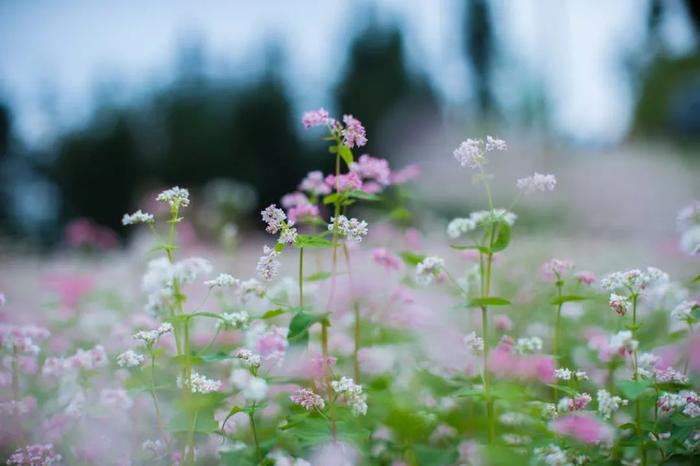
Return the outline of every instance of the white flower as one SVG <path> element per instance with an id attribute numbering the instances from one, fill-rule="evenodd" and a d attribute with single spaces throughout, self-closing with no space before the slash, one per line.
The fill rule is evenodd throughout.
<path id="1" fill-rule="evenodd" d="M 357 416 L 362 415 L 366 415 L 367 411 L 366 394 L 363 393 L 363 389 L 361 385 L 355 384 L 353 378 L 343 377 L 340 380 L 332 381 L 331 386 L 334 391 L 344 398 L 351 410 L 353 415 Z"/>
<path id="2" fill-rule="evenodd" d="M 256 368 L 261 366 L 262 360 L 261 356 L 252 352 L 252 351 L 245 349 L 239 349 L 234 353 L 234 357 L 243 361 L 247 366 L 251 368 Z"/>
<path id="3" fill-rule="evenodd" d="M 558 368 L 560 369 L 555 369 L 555 375 L 557 379 L 567 381 L 572 379 L 573 373 L 570 369 L 566 368 Z"/>
<path id="4" fill-rule="evenodd" d="M 259 377 L 251 377 L 242 392 L 243 396 L 249 401 L 258 402 L 264 400 L 267 394 L 268 388 L 267 382 L 263 379 Z"/>
<path id="5" fill-rule="evenodd" d="M 192 371 L 190 379 L 190 389 L 192 393 L 198 393 L 205 394 L 221 390 L 222 386 L 222 382 L 217 380 L 210 379 L 194 371 Z M 177 385 L 179 388 L 183 388 L 182 377 L 178 375 L 177 381 Z"/>
<path id="6" fill-rule="evenodd" d="M 272 204 L 265 209 L 261 211 L 261 216 L 263 221 L 267 224 L 266 231 L 271 234 L 275 234 L 281 229 L 285 226 L 285 221 L 287 217 L 282 209 L 276 207 L 276 204 Z"/>
<path id="7" fill-rule="evenodd" d="M 487 135 L 486 140 L 485 147 L 486 151 L 491 151 L 495 150 L 504 151 L 508 149 L 507 144 L 504 140 L 500 139 Z"/>
<path id="8" fill-rule="evenodd" d="M 555 444 L 549 444 L 548 446 L 535 448 L 533 451 L 535 457 L 539 463 L 542 463 L 548 466 L 573 466 L 573 463 L 569 459 L 565 451 Z"/>
<path id="9" fill-rule="evenodd" d="M 132 214 L 124 214 L 122 221 L 122 225 L 132 225 L 142 223 L 150 223 L 154 221 L 154 216 L 151 214 L 142 212 L 140 209 Z"/>
<path id="10" fill-rule="evenodd" d="M 668 282 L 668 275 L 655 267 L 647 267 L 646 272 L 639 269 L 633 269 L 622 272 L 614 272 L 607 275 L 600 280 L 600 287 L 609 292 L 621 291 L 625 291 L 631 294 L 637 294 L 653 284 Z"/>
<path id="11" fill-rule="evenodd" d="M 479 226 L 483 226 L 491 224 L 497 221 L 503 221 L 512 227 L 517 219 L 517 215 L 505 209 L 495 209 L 493 210 L 488 210 L 472 212 L 469 218 Z"/>
<path id="12" fill-rule="evenodd" d="M 623 316 L 632 309 L 632 301 L 626 297 L 613 293 L 611 293 L 609 297 L 608 305 L 614 311 L 621 316 Z"/>
<path id="13" fill-rule="evenodd" d="M 239 280 L 230 275 L 231 274 L 221 273 L 215 279 L 206 281 L 205 280 L 204 285 L 212 288 L 217 287 L 231 287 L 237 285 L 239 282 Z"/>
<path id="14" fill-rule="evenodd" d="M 542 350 L 543 342 L 541 338 L 536 336 L 531 337 L 518 339 L 515 347 L 515 351 L 521 354 L 534 353 Z"/>
<path id="15" fill-rule="evenodd" d="M 671 312 L 671 316 L 675 319 L 682 322 L 689 322 L 693 320 L 692 311 L 700 306 L 700 305 L 697 301 L 687 300 L 677 305 Z"/>
<path id="16" fill-rule="evenodd" d="M 118 355 L 117 360 L 117 364 L 121 367 L 134 367 L 139 366 L 144 363 L 145 358 L 144 356 L 132 350 L 128 350 Z"/>
<path id="17" fill-rule="evenodd" d="M 536 191 L 546 192 L 547 191 L 553 191 L 557 182 L 555 176 L 551 174 L 544 175 L 536 172 L 531 176 L 519 179 L 517 181 L 516 185 L 518 189 L 525 194 L 530 194 Z"/>
<path id="18" fill-rule="evenodd" d="M 627 352 L 630 353 L 636 351 L 639 342 L 633 338 L 632 332 L 628 330 L 623 330 L 612 336 L 609 343 L 611 350 L 621 353 Z"/>
<path id="19" fill-rule="evenodd" d="M 434 256 L 428 256 L 416 266 L 416 281 L 420 284 L 425 286 L 430 284 L 439 273 L 444 266 L 444 259 Z"/>
<path id="20" fill-rule="evenodd" d="M 455 218 L 448 224 L 447 229 L 447 233 L 449 237 L 455 239 L 459 237 L 463 234 L 470 232 L 476 229 L 477 226 L 475 221 L 470 218 Z"/>
<path id="21" fill-rule="evenodd" d="M 280 235 L 278 242 L 279 243 L 291 245 L 295 243 L 297 239 L 298 235 L 297 229 L 289 227 L 284 229 Z"/>
<path id="22" fill-rule="evenodd" d="M 366 221 L 354 218 L 348 219 L 346 216 L 342 215 L 337 218 L 337 227 L 340 234 L 344 236 L 350 241 L 357 242 L 361 242 L 362 238 L 368 234 L 368 225 Z M 336 222 L 334 217 L 331 217 L 328 227 L 328 231 L 333 231 Z"/>
<path id="23" fill-rule="evenodd" d="M 621 406 L 625 406 L 628 404 L 628 400 L 624 400 L 618 396 L 612 396 L 607 390 L 602 389 L 597 391 L 596 397 L 598 405 L 598 412 L 606 419 L 610 419 L 613 413 L 617 411 Z"/>
<path id="24" fill-rule="evenodd" d="M 172 208 L 187 207 L 189 204 L 189 193 L 187 189 L 176 187 L 171 188 L 160 193 L 156 198 L 157 201 L 162 202 L 167 202 Z"/>
<path id="25" fill-rule="evenodd" d="M 469 350 L 473 353 L 478 354 L 482 353 L 484 349 L 484 341 L 481 337 L 477 336 L 475 332 L 473 331 L 464 337 L 464 343 L 468 350 Z"/>
<path id="26" fill-rule="evenodd" d="M 220 314 L 221 320 L 217 320 L 217 328 L 222 330 L 233 329 L 238 329 L 243 328 L 248 325 L 249 319 L 249 314 L 245 311 L 239 311 L 241 312 L 225 313 Z"/>
<path id="27" fill-rule="evenodd" d="M 463 168 L 468 166 L 473 169 L 477 169 L 486 164 L 487 160 L 484 156 L 483 141 L 469 138 L 461 143 L 453 152 L 455 158 Z"/>
<path id="28" fill-rule="evenodd" d="M 269 281 L 275 278 L 279 271 L 280 263 L 277 259 L 280 253 L 266 245 L 264 247 L 263 254 L 259 259 L 256 268 L 258 275 L 264 280 Z"/>

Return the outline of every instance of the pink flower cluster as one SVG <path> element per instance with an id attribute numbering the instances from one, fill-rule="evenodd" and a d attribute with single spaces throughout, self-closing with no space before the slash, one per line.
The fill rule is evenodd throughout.
<path id="1" fill-rule="evenodd" d="M 75 370 L 92 370 L 106 365 L 108 360 L 104 349 L 101 345 L 97 345 L 93 348 L 88 350 L 79 349 L 74 355 L 67 358 L 47 358 L 43 367 L 42 374 L 50 376 L 61 376 L 66 373 Z"/>
<path id="2" fill-rule="evenodd" d="M 44 340 L 48 338 L 50 334 L 48 330 L 33 325 L 19 326 L 8 324 L 0 324 L 0 347 L 4 347 L 9 351 L 14 353 L 35 355 L 40 351 L 36 342 Z"/>
<path id="3" fill-rule="evenodd" d="M 321 397 L 310 390 L 305 388 L 299 388 L 294 394 L 290 396 L 290 400 L 294 403 L 302 406 L 305 410 L 310 411 L 314 409 L 322 410 L 325 406 L 325 402 Z"/>
<path id="4" fill-rule="evenodd" d="M 377 248 L 372 251 L 372 258 L 374 262 L 386 268 L 388 271 L 392 270 L 399 271 L 401 264 L 401 260 L 395 255 L 389 251 L 384 248 Z"/>
<path id="5" fill-rule="evenodd" d="M 553 383 L 556 379 L 554 369 L 554 362 L 551 357 L 539 354 L 529 355 L 522 355 L 514 352 L 515 341 L 508 337 L 503 337 L 498 346 L 491 351 L 488 362 L 490 371 L 497 376 L 529 380 L 538 380 L 544 383 Z"/>
<path id="6" fill-rule="evenodd" d="M 552 422 L 552 430 L 559 435 L 569 436 L 582 443 L 589 444 L 609 444 L 613 439 L 613 432 L 611 428 L 591 415 L 580 413 L 559 417 Z"/>
<path id="7" fill-rule="evenodd" d="M 543 264 L 541 273 L 543 277 L 546 281 L 554 283 L 555 281 L 559 280 L 564 273 L 574 267 L 573 261 L 557 259 L 555 258 Z"/>
<path id="8" fill-rule="evenodd" d="M 40 466 L 44 466 L 57 465 L 63 457 L 55 452 L 52 444 L 34 444 L 16 450 L 7 461 L 7 465 Z"/>
<path id="9" fill-rule="evenodd" d="M 73 220 L 67 224 L 64 230 L 64 235 L 66 243 L 71 247 L 77 248 L 82 247 L 93 248 L 99 250 L 107 250 L 115 247 L 118 243 L 117 235 L 111 229 L 97 224 L 91 220 L 84 218 L 79 218 Z"/>

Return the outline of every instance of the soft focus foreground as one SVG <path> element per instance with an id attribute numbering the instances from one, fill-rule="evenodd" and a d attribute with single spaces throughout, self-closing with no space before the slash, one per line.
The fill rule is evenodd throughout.
<path id="1" fill-rule="evenodd" d="M 208 215 L 204 220 L 222 239 L 216 244 L 200 240 L 190 221 L 198 212 L 197 197 L 179 186 L 163 191 L 121 222 L 139 230 L 127 250 L 110 250 L 108 235 L 79 224 L 72 234 L 86 251 L 45 260 L 9 257 L 1 275 L 1 452 L 7 464 L 57 464 L 394 465 L 466 465 L 513 464 L 525 457 L 533 464 L 695 464 L 700 453 L 700 396 L 695 391 L 700 370 L 700 335 L 695 336 L 700 280 L 700 202 L 689 203 L 680 181 L 675 188 L 662 180 L 683 177 L 683 168 L 666 165 L 655 183 L 668 188 L 661 194 L 640 189 L 626 195 L 615 189 L 616 162 L 627 177 L 650 172 L 642 162 L 630 170 L 622 155 L 607 163 L 606 170 L 578 165 L 575 175 L 538 161 L 538 172 L 507 161 L 519 149 L 491 136 L 468 140 L 444 152 L 444 162 L 425 168 L 437 171 L 421 181 L 418 166 L 390 167 L 387 161 L 361 153 L 368 136 L 360 120 L 348 114 L 337 120 L 321 109 L 303 114 L 302 125 L 327 141 L 335 168 L 332 173 L 310 172 L 289 195 L 262 211 L 261 236 L 240 239 L 233 224 L 221 226 Z M 641 235 L 631 235 L 641 204 L 652 202 L 661 210 Z M 434 205 L 449 205 L 451 221 L 443 225 Z M 411 217 L 423 218 L 424 232 L 406 225 Z M 548 231 L 532 233 L 527 227 L 543 223 Z"/>

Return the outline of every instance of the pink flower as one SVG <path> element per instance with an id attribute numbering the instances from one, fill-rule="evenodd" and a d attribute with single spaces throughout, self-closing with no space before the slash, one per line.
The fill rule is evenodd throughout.
<path id="1" fill-rule="evenodd" d="M 358 161 L 353 163 L 350 167 L 350 170 L 358 175 L 362 179 L 366 181 L 368 180 L 376 182 L 379 186 L 387 186 L 391 183 L 390 178 L 391 172 L 388 161 L 384 159 L 372 157 L 368 154 L 364 154 L 359 157 Z"/>
<path id="2" fill-rule="evenodd" d="M 349 172 L 349 173 L 338 176 L 337 180 L 334 175 L 328 175 L 325 180 L 327 186 L 332 189 L 336 189 L 341 192 L 348 191 L 362 190 L 362 182 L 358 175 L 353 172 Z M 336 187 L 336 180 L 338 185 Z"/>
<path id="3" fill-rule="evenodd" d="M 302 122 L 305 128 L 309 128 L 322 125 L 326 125 L 329 121 L 329 115 L 327 111 L 323 108 L 319 108 L 318 110 L 309 111 L 304 113 L 302 118 Z"/>
<path id="4" fill-rule="evenodd" d="M 319 171 L 313 171 L 308 173 L 306 177 L 302 181 L 298 187 L 299 190 L 303 191 L 308 192 L 315 195 L 325 195 L 330 193 L 331 187 L 324 182 L 323 172 Z"/>
<path id="5" fill-rule="evenodd" d="M 418 165 L 412 164 L 397 171 L 392 172 L 390 176 L 390 184 L 401 184 L 409 181 L 418 177 L 422 173 Z"/>
<path id="6" fill-rule="evenodd" d="M 264 357 L 268 358 L 277 358 L 286 351 L 288 344 L 286 334 L 287 330 L 273 325 L 266 333 L 259 337 L 255 345 L 255 350 Z"/>
<path id="7" fill-rule="evenodd" d="M 310 411 L 317 409 L 321 410 L 325 407 L 325 403 L 323 399 L 312 391 L 308 389 L 304 388 L 299 388 L 294 394 L 290 396 L 290 400 L 294 403 L 303 407 L 305 410 Z"/>
<path id="8" fill-rule="evenodd" d="M 493 321 L 495 328 L 502 332 L 507 332 L 511 330 L 512 326 L 512 321 L 507 315 L 503 314 L 499 314 L 494 317 Z"/>
<path id="9" fill-rule="evenodd" d="M 586 271 L 582 271 L 575 274 L 576 279 L 581 283 L 586 285 L 590 285 L 594 283 L 597 279 L 596 275 L 592 272 Z"/>
<path id="10" fill-rule="evenodd" d="M 393 270 L 398 271 L 400 268 L 401 262 L 399 258 L 395 255 L 388 251 L 384 248 L 377 248 L 372 251 L 372 258 L 374 262 L 384 267 L 388 270 Z"/>
<path id="11" fill-rule="evenodd" d="M 44 466 L 59 464 L 62 458 L 60 454 L 55 453 L 54 449 L 52 444 L 34 444 L 16 450 L 7 461 L 8 465 Z"/>
<path id="12" fill-rule="evenodd" d="M 110 229 L 100 225 L 87 218 L 78 218 L 69 222 L 64 229 L 64 234 L 66 242 L 69 246 L 77 248 L 82 247 L 94 248 L 100 250 L 106 250 L 112 248 L 117 245 L 118 241 L 116 234 Z"/>
<path id="13" fill-rule="evenodd" d="M 572 437 L 581 443 L 590 444 L 609 443 L 612 439 L 612 431 L 609 426 L 604 424 L 592 416 L 578 413 L 570 415 L 561 416 L 554 420 L 552 424 L 552 430 L 559 435 L 564 435 Z"/>
<path id="14" fill-rule="evenodd" d="M 567 260 L 553 259 L 543 264 L 542 269 L 542 275 L 545 280 L 553 283 L 557 280 L 559 280 L 564 273 L 568 270 L 572 269 L 574 266 L 573 262 Z"/>
<path id="15" fill-rule="evenodd" d="M 365 129 L 362 125 L 360 121 L 355 118 L 351 115 L 343 115 L 343 121 L 346 126 L 341 132 L 344 139 L 344 143 L 347 147 L 351 148 L 364 146 L 367 142 Z"/>
<path id="16" fill-rule="evenodd" d="M 544 383 L 553 383 L 556 379 L 554 371 L 554 361 L 550 357 L 542 355 L 520 355 L 513 352 L 513 344 L 512 339 L 504 338 L 501 342 L 489 355 L 489 370 L 498 376 L 529 380 L 538 380 Z"/>
<path id="17" fill-rule="evenodd" d="M 64 305 L 70 308 L 75 307 L 83 296 L 93 290 L 95 286 L 94 280 L 92 276 L 79 274 L 65 274 L 61 275 L 55 274 L 44 276 L 42 280 L 45 286 L 59 294 Z"/>
<path id="18" fill-rule="evenodd" d="M 303 192 L 296 192 L 290 193 L 283 196 L 281 200 L 281 204 L 285 209 L 289 209 L 297 206 L 309 204 L 309 199 Z"/>
<path id="19" fill-rule="evenodd" d="M 287 214 L 290 222 L 293 223 L 297 223 L 297 221 L 309 218 L 318 217 L 319 215 L 319 209 L 317 206 L 310 204 L 305 204 L 301 205 L 298 205 L 290 209 Z"/>

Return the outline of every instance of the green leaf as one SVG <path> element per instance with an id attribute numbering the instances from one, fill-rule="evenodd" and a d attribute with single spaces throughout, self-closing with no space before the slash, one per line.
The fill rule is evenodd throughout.
<path id="1" fill-rule="evenodd" d="M 274 249 L 277 253 L 281 253 L 283 251 L 285 247 L 285 243 L 279 243 L 279 242 L 275 245 Z"/>
<path id="2" fill-rule="evenodd" d="M 193 432 L 209 434 L 218 430 L 218 422 L 214 419 L 213 411 L 208 410 L 193 413 L 185 412 L 179 412 L 175 414 L 168 424 L 167 431 L 172 433 Z"/>
<path id="3" fill-rule="evenodd" d="M 348 167 L 352 164 L 354 160 L 352 152 L 346 145 L 342 144 L 341 143 L 338 147 L 338 152 L 340 156 L 345 162 Z"/>
<path id="4" fill-rule="evenodd" d="M 230 418 L 235 414 L 239 412 L 242 412 L 243 410 L 242 408 L 236 405 L 234 405 L 231 409 L 222 423 L 222 429 L 220 430 L 224 431 L 225 425 Z"/>
<path id="5" fill-rule="evenodd" d="M 332 277 L 332 273 L 323 271 L 322 271 L 309 275 L 303 278 L 305 282 L 310 282 L 321 281 L 329 278 Z"/>
<path id="6" fill-rule="evenodd" d="M 323 202 L 324 205 L 335 203 L 339 198 L 343 196 L 343 194 L 339 193 L 334 193 L 328 195 L 324 197 Z"/>
<path id="7" fill-rule="evenodd" d="M 500 297 L 494 296 L 487 297 L 483 297 L 475 298 L 470 301 L 468 305 L 470 307 L 497 306 L 510 305 L 511 303 L 508 299 Z"/>
<path id="8" fill-rule="evenodd" d="M 567 302 L 573 302 L 582 301 L 590 298 L 587 298 L 589 297 L 574 295 L 565 295 L 563 296 L 554 298 L 551 302 L 553 305 L 557 305 L 566 303 Z"/>
<path id="9" fill-rule="evenodd" d="M 290 322 L 288 334 L 288 340 L 292 343 L 306 345 L 308 341 L 308 329 L 314 324 L 318 322 L 324 322 L 327 318 L 327 314 L 311 314 L 301 310 L 300 312 L 296 313 Z"/>
<path id="10" fill-rule="evenodd" d="M 321 236 L 309 235 L 298 235 L 297 239 L 294 245 L 297 248 L 331 248 L 333 244 L 332 241 L 325 238 Z"/>
<path id="11" fill-rule="evenodd" d="M 201 356 L 201 359 L 205 362 L 221 361 L 222 360 L 231 359 L 232 357 L 230 354 L 222 351 L 218 351 L 220 352 L 205 354 Z"/>
<path id="12" fill-rule="evenodd" d="M 410 219 L 412 215 L 408 209 L 401 207 L 397 207 L 391 211 L 388 215 L 391 220 L 398 221 L 405 221 Z"/>
<path id="13" fill-rule="evenodd" d="M 549 387 L 554 388 L 568 395 L 575 396 L 579 394 L 577 391 L 568 386 L 556 384 L 547 384 Z"/>
<path id="14" fill-rule="evenodd" d="M 381 197 L 375 194 L 367 193 L 363 191 L 351 191 L 346 193 L 348 197 L 349 197 L 362 200 L 373 201 L 380 201 Z"/>
<path id="15" fill-rule="evenodd" d="M 695 283 L 700 282 L 700 274 L 696 276 L 691 280 L 691 283 Z"/>
<path id="16" fill-rule="evenodd" d="M 460 250 L 479 250 L 482 254 L 487 254 L 492 251 L 488 248 L 483 246 L 475 245 L 451 245 L 449 246 L 453 249 Z"/>
<path id="17" fill-rule="evenodd" d="M 277 309 L 269 310 L 264 313 L 261 317 L 261 319 L 270 319 L 276 317 L 285 313 L 285 309 L 279 308 Z"/>
<path id="18" fill-rule="evenodd" d="M 221 320 L 225 320 L 224 317 L 219 314 L 208 312 L 198 312 L 193 314 L 185 315 L 189 318 L 194 317 L 205 317 L 217 319 Z"/>
<path id="19" fill-rule="evenodd" d="M 629 380 L 625 380 L 617 383 L 617 387 L 620 389 L 626 399 L 635 400 L 641 397 L 641 396 L 651 385 L 651 381 L 644 380 L 634 381 Z"/>
<path id="20" fill-rule="evenodd" d="M 511 228 L 509 224 L 503 220 L 498 220 L 492 224 L 490 228 L 496 228 L 492 243 L 491 242 L 490 249 L 492 252 L 496 252 L 504 250 L 509 245 L 511 238 Z"/>
<path id="21" fill-rule="evenodd" d="M 410 251 L 404 251 L 399 254 L 406 264 L 413 267 L 417 265 L 425 259 L 426 255 L 417 254 Z"/>
<path id="22" fill-rule="evenodd" d="M 188 360 L 186 355 L 179 355 L 171 358 L 172 363 L 177 365 L 184 366 L 188 364 Z M 189 364 L 194 366 L 195 365 L 203 365 L 205 361 L 201 357 L 197 356 L 189 356 Z"/>

